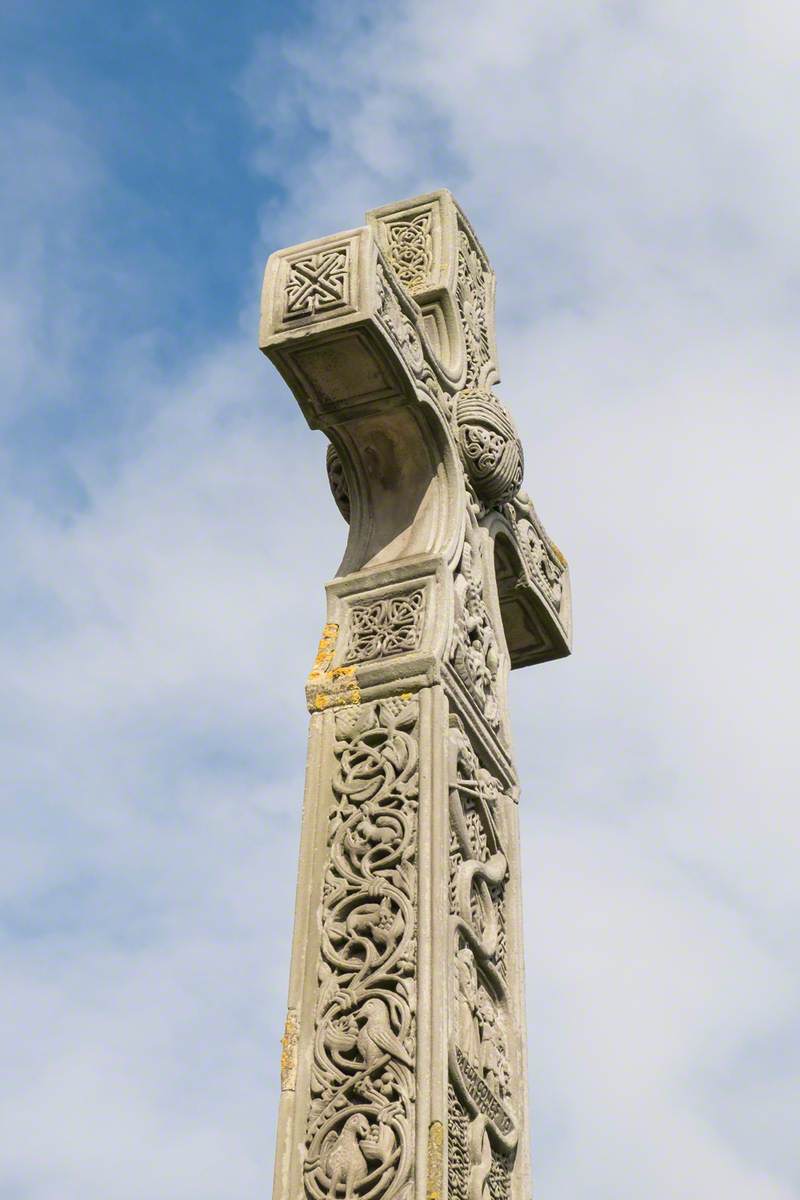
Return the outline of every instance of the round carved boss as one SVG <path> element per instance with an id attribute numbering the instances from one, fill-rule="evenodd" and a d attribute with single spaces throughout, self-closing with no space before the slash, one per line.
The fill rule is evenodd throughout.
<path id="1" fill-rule="evenodd" d="M 498 399 L 491 392 L 468 388 L 457 395 L 455 413 L 460 448 L 466 471 L 480 499 L 491 505 L 508 500 L 519 490 L 523 478 L 524 464 L 522 446 L 511 417 Z"/>

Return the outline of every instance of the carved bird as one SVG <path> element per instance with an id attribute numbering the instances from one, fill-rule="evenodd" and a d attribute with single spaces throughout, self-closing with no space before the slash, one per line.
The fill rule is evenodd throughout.
<path id="1" fill-rule="evenodd" d="M 371 1127 L 364 1113 L 357 1112 L 349 1117 L 338 1135 L 332 1134 L 326 1139 L 327 1145 L 321 1157 L 321 1165 L 331 1180 L 330 1196 L 335 1198 L 339 1189 L 343 1183 L 345 1200 L 352 1200 L 355 1189 L 368 1173 L 368 1167 L 366 1159 L 360 1148 L 360 1142 L 369 1136 Z"/>
<path id="2" fill-rule="evenodd" d="M 390 1024 L 389 1013 L 386 1003 L 377 997 L 372 997 L 363 1005 L 362 1012 L 367 1018 L 359 1031 L 357 1039 L 357 1048 L 368 1070 L 372 1069 L 384 1056 L 389 1055 L 413 1069 L 414 1065 L 405 1047 L 393 1031 Z"/>

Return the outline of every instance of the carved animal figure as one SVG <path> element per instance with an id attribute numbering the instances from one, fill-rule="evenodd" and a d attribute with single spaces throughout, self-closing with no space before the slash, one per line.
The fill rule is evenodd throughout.
<path id="1" fill-rule="evenodd" d="M 369 803 L 362 805 L 361 818 L 357 827 L 358 835 L 364 840 L 376 844 L 386 844 L 397 838 L 398 834 L 397 824 L 389 819 L 390 814 L 381 814 L 379 806 Z M 380 825 L 371 819 L 376 815 L 381 821 Z"/>
<path id="2" fill-rule="evenodd" d="M 393 945 L 404 929 L 402 913 L 393 911 L 388 897 L 384 897 L 379 904 L 362 905 L 348 916 L 346 923 L 346 931 L 352 935 L 366 935 L 384 948 L 389 945 Z"/>
<path id="3" fill-rule="evenodd" d="M 362 1012 L 366 1019 L 359 1031 L 357 1039 L 357 1048 L 368 1070 L 372 1069 L 387 1054 L 413 1069 L 414 1065 L 405 1047 L 391 1028 L 388 1008 L 385 1002 L 377 997 L 372 997 L 363 1004 Z"/>
<path id="4" fill-rule="evenodd" d="M 354 1192 L 358 1185 L 367 1175 L 368 1167 L 366 1159 L 360 1148 L 360 1142 L 368 1137 L 371 1127 L 364 1113 L 359 1112 L 350 1116 L 339 1133 L 329 1135 L 321 1157 L 321 1164 L 331 1181 L 330 1197 L 335 1200 L 340 1188 L 344 1185 L 344 1200 L 353 1200 Z"/>

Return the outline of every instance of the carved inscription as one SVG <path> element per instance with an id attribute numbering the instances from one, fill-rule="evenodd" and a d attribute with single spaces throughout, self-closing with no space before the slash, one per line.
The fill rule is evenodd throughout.
<path id="1" fill-rule="evenodd" d="M 314 1200 L 374 1200 L 396 1196 L 410 1175 L 413 1158 L 413 1112 L 415 1069 L 416 853 L 418 786 L 418 702 L 394 698 L 336 714 L 334 801 L 329 824 L 329 853 L 320 906 L 321 944 L 315 1017 L 315 1038 L 304 1168 L 305 1194 Z"/>
<path id="2" fill-rule="evenodd" d="M 424 606 L 424 592 L 419 589 L 402 596 L 387 597 L 365 605 L 354 605 L 351 611 L 350 639 L 346 655 L 346 662 L 366 661 L 389 656 L 416 649 L 420 643 Z"/>
<path id="3" fill-rule="evenodd" d="M 501 1103 L 484 1081 L 481 1075 L 459 1047 L 455 1047 L 455 1052 L 461 1072 L 463 1078 L 467 1084 L 471 1097 L 477 1109 L 481 1112 L 490 1120 L 506 1135 L 513 1135 L 515 1127 L 513 1117 L 506 1111 Z"/>

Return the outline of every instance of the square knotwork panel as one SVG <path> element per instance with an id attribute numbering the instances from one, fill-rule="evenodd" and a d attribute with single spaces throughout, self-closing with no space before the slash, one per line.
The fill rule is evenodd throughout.
<path id="1" fill-rule="evenodd" d="M 424 610 L 424 593 L 422 588 L 403 595 L 387 597 L 366 604 L 354 605 L 351 610 L 349 640 L 344 662 L 361 662 L 389 656 L 417 649 L 421 639 Z"/>
<path id="2" fill-rule="evenodd" d="M 298 318 L 325 315 L 330 311 L 345 307 L 349 304 L 349 247 L 344 245 L 325 248 L 318 252 L 295 258 L 289 262 L 285 290 L 285 320 Z"/>

